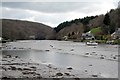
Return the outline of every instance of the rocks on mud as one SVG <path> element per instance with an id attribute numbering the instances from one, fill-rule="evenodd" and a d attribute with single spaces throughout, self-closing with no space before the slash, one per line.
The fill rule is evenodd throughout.
<path id="1" fill-rule="evenodd" d="M 72 51 L 74 51 L 74 49 L 69 50 Z"/>
<path id="2" fill-rule="evenodd" d="M 113 59 L 118 59 L 115 57 L 113 57 Z"/>
<path id="3" fill-rule="evenodd" d="M 15 58 L 18 58 L 18 56 L 15 56 Z"/>
<path id="4" fill-rule="evenodd" d="M 70 76 L 70 73 L 64 73 L 65 75 Z"/>
<path id="5" fill-rule="evenodd" d="M 63 76 L 63 74 L 59 72 L 60 73 L 56 73 L 57 76 Z"/>
<path id="6" fill-rule="evenodd" d="M 53 47 L 51 44 L 50 47 Z"/>
<path id="7" fill-rule="evenodd" d="M 16 70 L 17 68 L 13 66 L 9 66 L 11 67 L 11 70 Z"/>
<path id="8" fill-rule="evenodd" d="M 63 50 L 61 49 L 56 49 L 59 50 Z"/>
<path id="9" fill-rule="evenodd" d="M 69 70 L 70 70 L 74 69 L 71 67 L 66 68 Z"/>
<path id="10" fill-rule="evenodd" d="M 7 67 L 6 69 L 3 65 L 2 68 L 2 69 L 6 71 L 7 71 Z"/>
<path id="11" fill-rule="evenodd" d="M 25 71 L 21 73 L 25 74 L 23 75 L 30 74 L 37 74 L 35 72 L 31 71 Z"/>
<path id="12" fill-rule="evenodd" d="M 23 68 L 23 70 L 30 71 L 32 70 L 28 68 Z"/>
<path id="13" fill-rule="evenodd" d="M 49 63 L 47 67 L 52 68 L 52 65 L 50 64 Z"/>
<path id="14" fill-rule="evenodd" d="M 85 53 L 85 55 L 89 55 L 89 53 Z"/>
<path id="15" fill-rule="evenodd" d="M 7 56 L 3 56 L 3 58 L 11 58 L 11 55 L 5 55 Z"/>
<path id="16" fill-rule="evenodd" d="M 86 69 L 85 72 L 88 72 Z"/>
<path id="17" fill-rule="evenodd" d="M 17 70 L 22 71 L 24 69 L 20 68 L 17 68 Z"/>
<path id="18" fill-rule="evenodd" d="M 33 67 L 29 67 L 35 69 L 37 68 L 33 66 L 32 66 Z"/>
<path id="19" fill-rule="evenodd" d="M 79 78 L 73 78 L 76 80 L 82 80 Z"/>
<path id="20" fill-rule="evenodd" d="M 91 53 L 95 53 L 97 52 L 93 52 Z"/>
<path id="21" fill-rule="evenodd" d="M 93 66 L 91 63 L 89 66 Z"/>
<path id="22" fill-rule="evenodd" d="M 11 79 L 7 77 L 6 77 L 2 77 L 2 79 Z"/>
<path id="23" fill-rule="evenodd" d="M 100 59 L 104 59 L 103 55 L 102 57 L 101 55 Z"/>
<path id="24" fill-rule="evenodd" d="M 44 51 L 49 52 L 51 50 L 46 50 Z"/>
<path id="25" fill-rule="evenodd" d="M 92 77 L 98 77 L 98 75 L 92 75 Z"/>

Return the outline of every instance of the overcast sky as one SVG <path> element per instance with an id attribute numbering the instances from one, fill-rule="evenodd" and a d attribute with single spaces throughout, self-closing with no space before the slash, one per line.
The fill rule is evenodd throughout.
<path id="1" fill-rule="evenodd" d="M 36 0 L 33 2 L 11 2 L 13 1 L 6 2 L 2 2 L 2 18 L 11 19 L 16 19 L 32 21 L 37 22 L 43 23 L 52 27 L 56 27 L 59 23 L 69 20 L 67 21 L 78 18 L 82 18 L 86 16 L 90 16 L 94 15 L 93 16 L 97 15 L 104 14 L 111 9 L 113 9 L 117 8 L 118 4 L 117 4 L 119 0 L 104 0 L 103 2 L 103 0 L 88 2 L 80 1 L 82 2 L 39 2 Z"/>

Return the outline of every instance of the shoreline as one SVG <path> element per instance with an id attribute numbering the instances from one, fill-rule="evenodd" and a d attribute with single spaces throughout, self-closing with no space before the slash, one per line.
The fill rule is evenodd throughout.
<path id="1" fill-rule="evenodd" d="M 2 72 L 2 74 L 1 78 L 29 78 L 40 78 L 38 79 L 45 78 L 80 78 L 78 79 L 85 78 L 108 78 L 98 73 L 89 73 L 89 69 L 77 70 L 73 67 L 71 66 L 73 65 L 61 68 L 58 66 L 57 68 L 54 64 L 38 62 L 39 63 L 34 62 L 30 59 L 24 60 L 23 58 L 16 55 L 13 56 L 8 54 L 6 55 L 4 54 L 0 56 L 2 57 L 1 62 L 2 60 L 0 68 Z M 91 54 L 97 54 L 96 52 L 92 52 L 90 53 L 86 53 L 83 55 L 71 54 L 69 55 L 74 55 L 84 57 L 94 58 L 98 59 L 99 58 L 105 60 L 109 59 L 107 58 L 103 58 L 104 55 L 99 56 L 95 56 Z M 10 47 L 12 48 L 7 47 L 9 48 L 6 47 L 5 51 L 10 49 L 11 50 L 16 50 L 14 51 L 21 50 L 35 50 L 31 48 L 23 48 L 19 47 L 15 46 L 17 47 Z M 113 57 L 109 60 L 111 61 L 115 60 L 115 61 L 118 59 Z M 48 52 L 51 50 L 47 49 L 45 50 L 42 51 Z M 72 49 L 69 51 L 74 51 L 74 49 Z M 90 65 L 88 66 L 93 66 L 91 65 Z M 117 48 L 116 46 L 115 48 Z"/>
<path id="2" fill-rule="evenodd" d="M 115 45 L 119 45 L 120 44 L 120 40 L 118 39 L 119 40 L 91 40 L 93 41 L 94 41 L 100 44 L 104 44 Z M 71 39 L 65 40 L 60 39 L 62 40 L 56 39 L 54 40 L 59 41 L 66 41 L 79 42 L 87 42 L 92 41 L 90 40 L 83 40 L 77 39 L 79 40 L 75 39 Z M 11 42 L 22 41 L 26 41 L 24 40 L 5 40 L 4 42 L 4 40 L 0 43 L 4 44 L 3 43 Z M 28 40 L 30 40 L 29 38 Z M 40 41 L 39 39 L 38 41 Z M 34 40 L 35 40 L 35 39 L 34 38 Z M 52 41 L 52 40 L 51 39 L 51 41 Z"/>
<path id="3" fill-rule="evenodd" d="M 2 74 L 1 78 L 5 79 L 6 78 L 40 78 L 38 79 L 45 78 L 103 78 L 103 77 L 97 74 L 94 74 L 90 75 L 86 72 L 88 71 L 86 69 L 85 72 L 77 70 L 75 70 L 71 67 L 63 68 L 59 68 L 51 64 L 45 64 L 39 63 L 35 63 L 30 60 L 26 61 L 21 58 L 17 56 L 14 56 L 14 57 L 10 55 L 3 55 L 1 68 L 2 72 Z"/>

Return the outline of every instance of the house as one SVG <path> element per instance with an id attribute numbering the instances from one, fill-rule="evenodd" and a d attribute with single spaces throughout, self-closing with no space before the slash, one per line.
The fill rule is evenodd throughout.
<path id="1" fill-rule="evenodd" d="M 114 39 L 120 39 L 120 28 L 118 28 L 115 32 L 111 34 L 111 38 Z"/>
<path id="2" fill-rule="evenodd" d="M 87 40 L 94 40 L 95 38 L 93 34 L 92 35 L 91 31 L 90 31 L 86 33 L 83 33 L 81 38 Z"/>
<path id="3" fill-rule="evenodd" d="M 68 36 L 64 36 L 63 38 L 64 40 L 68 40 Z"/>
<path id="4" fill-rule="evenodd" d="M 28 37 L 30 38 L 28 39 L 33 39 L 33 41 L 36 37 L 33 35 L 32 35 Z"/>

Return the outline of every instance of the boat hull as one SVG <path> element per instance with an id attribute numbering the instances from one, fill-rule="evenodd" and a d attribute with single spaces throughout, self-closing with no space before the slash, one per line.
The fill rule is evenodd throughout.
<path id="1" fill-rule="evenodd" d="M 95 42 L 90 43 L 92 42 L 86 42 L 86 45 L 91 46 L 97 46 L 99 44 Z"/>

